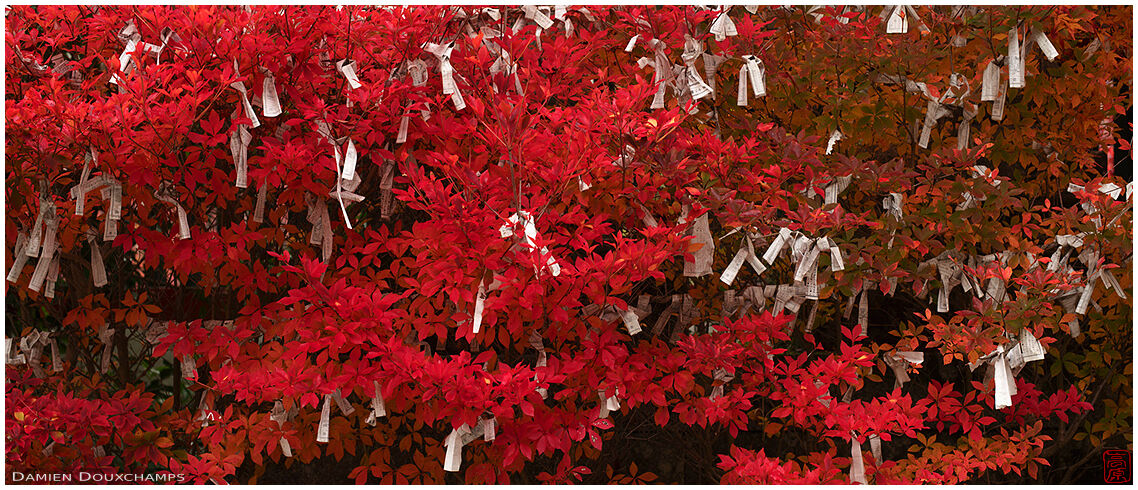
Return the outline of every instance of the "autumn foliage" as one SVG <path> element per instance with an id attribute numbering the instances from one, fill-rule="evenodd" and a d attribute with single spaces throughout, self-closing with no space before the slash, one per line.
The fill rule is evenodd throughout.
<path id="1" fill-rule="evenodd" d="M 1100 478 L 1103 449 L 1132 449 L 1132 198 L 1128 179 L 1129 125 L 1116 122 L 1132 105 L 1131 7 L 728 8 L 674 7 L 160 7 L 17 6 L 6 11 L 6 313 L 5 456 L 10 472 L 178 473 L 195 482 L 422 483 L 1063 483 Z"/>

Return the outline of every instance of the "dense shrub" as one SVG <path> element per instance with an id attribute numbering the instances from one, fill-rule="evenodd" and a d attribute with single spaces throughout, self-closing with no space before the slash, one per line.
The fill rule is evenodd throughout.
<path id="1" fill-rule="evenodd" d="M 1068 482 L 1099 477 L 1103 449 L 1132 447 L 1131 186 L 1125 181 L 1131 127 L 1114 122 L 1131 108 L 1132 13 L 1130 7 L 702 8 L 691 7 L 487 8 L 20 6 L 6 11 L 6 190 L 7 310 L 6 459 L 12 472 L 180 474 L 195 482 L 550 483 L 846 483 Z"/>

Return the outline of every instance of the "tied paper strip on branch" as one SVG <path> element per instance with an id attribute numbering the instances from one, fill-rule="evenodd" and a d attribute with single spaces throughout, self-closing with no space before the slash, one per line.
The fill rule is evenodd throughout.
<path id="1" fill-rule="evenodd" d="M 726 57 L 716 55 L 704 52 L 703 54 L 704 70 L 707 85 L 711 88 L 712 92 L 714 93 L 716 89 L 716 75 L 719 67 L 726 61 Z"/>
<path id="2" fill-rule="evenodd" d="M 85 206 L 86 194 L 92 189 L 89 178 L 91 170 L 91 163 L 97 164 L 97 151 L 92 147 L 84 155 L 84 165 L 82 170 L 79 184 L 73 187 L 70 192 L 71 197 L 75 200 L 75 216 L 82 216 L 85 212 Z"/>
<path id="3" fill-rule="evenodd" d="M 709 33 L 713 34 L 716 41 L 723 41 L 728 37 L 738 36 L 738 32 L 735 24 L 728 14 L 730 6 L 721 5 L 719 9 L 723 12 L 718 15 L 709 28 Z"/>
<path id="4" fill-rule="evenodd" d="M 453 41 L 445 46 L 433 43 L 427 43 L 423 48 L 438 58 L 440 76 L 442 81 L 442 93 L 445 95 L 450 95 L 456 111 L 460 111 L 466 107 L 465 101 L 456 83 L 454 71 L 451 61 L 451 57 L 454 49 Z"/>
<path id="5" fill-rule="evenodd" d="M 270 420 L 277 422 L 278 426 L 283 429 L 284 424 L 294 416 L 299 410 L 294 406 L 292 410 L 288 411 L 284 410 L 283 403 L 279 400 L 275 402 L 270 415 Z M 287 439 L 282 436 L 279 441 L 283 456 L 290 458 L 293 457 L 290 444 Z"/>
<path id="6" fill-rule="evenodd" d="M 598 418 L 608 418 L 611 412 L 620 410 L 621 406 L 617 395 L 619 395 L 619 389 L 614 390 L 614 395 L 610 397 L 605 397 L 606 390 L 602 389 L 597 392 L 598 396 L 601 401 L 598 414 Z"/>
<path id="7" fill-rule="evenodd" d="M 345 59 L 337 62 L 336 65 L 337 70 L 342 74 L 347 81 L 351 89 L 359 89 L 362 85 L 359 80 L 356 71 L 357 62 Z"/>
<path id="8" fill-rule="evenodd" d="M 460 471 L 462 459 L 462 449 L 466 445 L 481 437 L 486 441 L 494 441 L 496 433 L 496 419 L 482 417 L 472 430 L 469 425 L 465 424 L 458 428 L 451 431 L 444 441 L 444 445 L 446 449 L 443 466 L 444 471 L 451 472 Z"/>
<path id="9" fill-rule="evenodd" d="M 487 294 L 484 279 L 481 279 L 475 296 L 475 303 L 472 324 L 472 329 L 474 334 L 479 333 L 483 318 L 484 304 Z"/>
<path id="10" fill-rule="evenodd" d="M 897 351 L 895 352 L 883 354 L 884 361 L 891 369 L 896 377 L 895 380 L 894 389 L 901 387 L 910 380 L 907 371 L 909 364 L 919 365 L 924 363 L 924 353 L 920 352 L 906 351 Z"/>
<path id="11" fill-rule="evenodd" d="M 282 110 L 273 72 L 266 68 L 262 67 L 262 71 L 264 75 L 262 86 L 262 97 L 263 115 L 266 117 L 278 117 L 282 112 Z"/>
<path id="12" fill-rule="evenodd" d="M 378 380 L 373 380 L 373 385 L 374 393 L 371 402 L 371 410 L 368 417 L 365 421 L 369 426 L 375 426 L 378 418 L 387 416 L 387 413 L 384 399 L 382 395 L 380 384 Z"/>
<path id="13" fill-rule="evenodd" d="M 692 252 L 693 260 L 689 261 L 685 258 L 683 276 L 688 277 L 702 277 L 712 273 L 712 264 L 714 257 L 714 245 L 709 226 L 708 213 L 704 213 L 693 221 L 690 231 L 693 237 L 690 243 L 702 245 L 699 249 Z M 683 219 L 686 223 L 686 212 Z"/>
<path id="14" fill-rule="evenodd" d="M 19 232 L 17 236 L 15 251 L 14 262 L 7 276 L 7 281 L 13 283 L 17 282 L 20 274 L 26 264 L 28 258 L 29 238 L 25 233 Z"/>
<path id="15" fill-rule="evenodd" d="M 48 215 L 44 220 L 43 242 L 42 251 L 38 255 L 39 259 L 29 282 L 29 289 L 39 293 L 47 276 L 58 247 L 58 228 L 59 220 L 56 216 L 56 209 L 54 203 L 50 203 Z"/>
<path id="16" fill-rule="evenodd" d="M 343 397 L 339 388 L 337 388 L 332 394 L 333 399 L 336 403 L 342 414 L 346 416 L 351 415 L 355 410 L 353 406 Z"/>
<path id="17" fill-rule="evenodd" d="M 664 108 L 664 102 L 667 84 L 671 82 L 674 77 L 673 66 L 667 55 L 667 46 L 661 39 L 654 39 L 649 42 L 649 46 L 654 50 L 654 59 L 650 60 L 645 57 L 640 58 L 637 63 L 642 70 L 645 66 L 653 66 L 655 71 L 654 82 L 657 88 L 650 108 L 654 110 Z"/>
<path id="18" fill-rule="evenodd" d="M 521 221 L 524 231 L 524 245 L 528 251 L 534 251 L 539 237 L 534 218 L 529 212 L 523 211 L 518 211 L 509 218 L 510 223 L 499 228 L 499 231 L 502 238 L 509 238 L 514 236 L 513 228 Z M 552 257 L 547 247 L 543 246 L 540 251 L 543 257 L 549 256 L 545 263 L 553 276 L 558 276 L 561 270 L 559 265 L 556 260 Z"/>
<path id="19" fill-rule="evenodd" d="M 316 440 L 319 443 L 325 443 L 329 442 L 330 416 L 332 397 L 331 393 L 324 395 L 324 401 L 318 425 Z"/>
<path id="20" fill-rule="evenodd" d="M 237 174 L 236 179 L 236 187 L 241 188 L 247 188 L 248 184 L 247 171 L 248 147 L 251 142 L 252 137 L 251 133 L 247 130 L 247 126 L 242 124 L 237 124 L 234 129 L 230 134 L 229 140 L 230 148 Z"/>
<path id="21" fill-rule="evenodd" d="M 757 56 L 751 55 L 742 56 L 743 64 L 740 69 L 739 76 L 737 99 L 737 106 L 744 107 L 748 105 L 748 89 L 756 98 L 766 96 L 765 73 L 765 65 Z"/>
<path id="22" fill-rule="evenodd" d="M 850 481 L 853 483 L 867 484 L 865 474 L 862 450 L 861 445 L 855 433 L 851 431 L 851 456 Z"/>
<path id="23" fill-rule="evenodd" d="M 188 217 L 186 212 L 179 202 L 175 199 L 173 186 L 169 182 L 165 182 L 154 192 L 154 197 L 158 200 L 175 206 L 177 215 L 178 222 L 179 238 L 183 240 L 191 239 L 191 234 L 188 222 Z M 108 224 L 112 221 L 108 217 Z M 103 239 L 106 240 L 105 234 Z"/>
<path id="24" fill-rule="evenodd" d="M 1023 88 L 1025 84 L 1023 58 L 1019 38 L 1019 27 L 1017 26 L 1010 30 L 1008 34 L 1008 56 L 1009 78 L 1009 87 L 1019 89 Z"/>
<path id="25" fill-rule="evenodd" d="M 684 70 L 691 97 L 693 99 L 698 100 L 712 94 L 713 90 L 709 85 L 704 82 L 695 66 L 696 61 L 700 59 L 704 53 L 704 49 L 701 43 L 689 35 L 685 35 L 685 47 L 682 57 L 685 66 Z"/>
<path id="26" fill-rule="evenodd" d="M 753 243 L 750 237 L 745 235 L 743 242 L 735 256 L 721 275 L 720 280 L 728 286 L 732 285 L 744 261 L 751 265 L 757 276 L 762 274 L 766 270 L 766 266 L 759 260 L 755 253 Z"/>
<path id="27" fill-rule="evenodd" d="M 899 5 L 884 8 L 882 15 L 886 22 L 886 34 L 900 34 L 907 33 L 908 29 L 908 22 L 903 7 Z"/>
<path id="28" fill-rule="evenodd" d="M 260 122 L 255 113 L 248 96 L 247 90 L 243 82 L 239 81 L 235 81 L 230 84 L 231 87 L 238 91 L 240 95 L 245 116 L 251 120 L 251 125 L 254 129 L 260 126 Z M 241 76 L 238 62 L 235 58 L 233 61 L 234 76 L 239 78 Z"/>
<path id="29" fill-rule="evenodd" d="M 825 154 L 827 155 L 831 154 L 836 143 L 838 141 L 843 137 L 842 133 L 838 130 L 834 130 L 831 134 L 827 143 Z M 848 179 L 847 184 L 848 186 Z"/>

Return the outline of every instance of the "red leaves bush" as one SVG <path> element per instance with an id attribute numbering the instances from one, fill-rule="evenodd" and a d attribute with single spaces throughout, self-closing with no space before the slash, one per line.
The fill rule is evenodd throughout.
<path id="1" fill-rule="evenodd" d="M 724 12 L 693 7 L 484 8 L 24 6 L 7 11 L 6 228 L 14 273 L 8 291 L 7 461 L 16 472 L 170 472 L 195 482 L 518 483 L 844 483 L 864 477 L 870 483 L 1069 482 L 1100 448 L 1130 446 L 1130 202 L 1111 156 L 1130 151 L 1113 119 L 1130 106 L 1130 12 L 1122 8 L 1062 7 L 918 8 L 907 15 L 908 33 L 885 34 L 888 12 L 842 8 L 730 7 L 735 34 L 715 37 Z M 1025 47 L 1027 83 L 1006 93 L 1002 118 L 980 95 L 984 66 L 1007 49 L 1009 31 L 1049 35 L 1060 56 Z M 767 93 L 738 102 L 741 56 L 760 59 Z M 758 260 L 784 229 L 795 235 L 772 260 Z M 653 110 L 657 69 L 680 74 L 663 82 L 663 108 Z M 25 245 L 51 228 L 59 254 Z M 425 49 L 428 42 L 454 48 L 446 62 Z M 1016 389 L 996 410 L 995 385 Z M 354 60 L 359 88 L 337 67 Z M 455 91 L 442 90 L 444 65 L 454 74 Z M 79 201 L 72 188 L 102 181 Z M 720 276 L 734 262 L 741 267 L 734 282 Z M 283 112 L 266 111 L 275 88 Z M 106 267 L 107 285 L 98 284 L 96 263 Z M 1044 358 L 1026 359 L 1033 339 Z M 701 82 L 715 89 L 695 101 Z M 922 125 L 938 107 L 947 115 Z"/>

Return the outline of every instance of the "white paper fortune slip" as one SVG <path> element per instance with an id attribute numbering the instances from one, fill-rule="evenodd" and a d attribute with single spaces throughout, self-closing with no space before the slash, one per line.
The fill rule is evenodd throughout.
<path id="1" fill-rule="evenodd" d="M 464 436 L 470 433 L 471 431 L 468 425 L 465 424 L 457 429 L 452 429 L 451 433 L 447 436 L 444 444 L 446 451 L 443 469 L 448 472 L 455 472 L 459 471 L 461 466 L 463 442 Z"/>
<path id="2" fill-rule="evenodd" d="M 248 184 L 248 180 L 247 173 L 248 147 L 251 142 L 252 136 L 245 125 L 239 123 L 230 134 L 229 143 L 237 174 L 236 179 L 236 187 L 241 188 L 247 188 Z"/>
<path id="3" fill-rule="evenodd" d="M 266 117 L 275 117 L 281 114 L 282 110 L 273 72 L 266 68 L 262 68 L 264 75 L 262 86 L 262 97 L 263 115 Z"/>
<path id="4" fill-rule="evenodd" d="M 339 388 L 337 388 L 332 394 L 333 399 L 336 403 L 342 414 L 346 416 L 352 414 L 355 410 L 351 403 L 347 401 L 345 397 L 343 397 Z"/>
<path id="5" fill-rule="evenodd" d="M 1055 47 L 1044 32 L 1033 29 L 1028 38 L 1033 41 L 1038 45 L 1048 61 L 1053 61 L 1059 54 Z"/>
<path id="6" fill-rule="evenodd" d="M 427 43 L 423 48 L 438 58 L 440 76 L 442 80 L 442 93 L 445 95 L 450 95 L 455 106 L 455 110 L 461 110 L 467 106 L 456 83 L 454 77 L 454 71 L 451 61 L 451 57 L 454 45 L 453 42 L 445 46 L 432 43 Z"/>
<path id="7" fill-rule="evenodd" d="M 325 443 L 329 442 L 330 414 L 332 399 L 332 394 L 326 394 L 325 396 L 317 431 L 316 441 L 320 443 Z"/>
<path id="8" fill-rule="evenodd" d="M 981 95 L 980 100 L 986 102 L 991 101 L 995 101 L 998 95 L 1001 75 L 1001 71 L 1000 67 L 997 63 L 997 59 L 994 59 L 987 64 L 983 74 L 981 89 Z"/>
<path id="9" fill-rule="evenodd" d="M 1008 51 L 1009 85 L 1010 88 L 1023 88 L 1025 83 L 1021 49 L 1019 38 L 1019 29 L 1018 26 L 1009 31 L 1008 36 Z"/>
<path id="10" fill-rule="evenodd" d="M 625 327 L 630 335 L 635 335 L 641 332 L 641 328 L 639 322 L 639 318 L 634 309 L 630 308 L 630 309 L 621 311 L 620 315 Z"/>
<path id="11" fill-rule="evenodd" d="M 357 89 L 363 86 L 362 85 L 357 76 L 356 70 L 357 62 L 355 61 L 347 62 L 349 60 L 345 59 L 336 63 L 336 68 L 345 78 L 352 89 Z"/>
<path id="12" fill-rule="evenodd" d="M 708 84 L 704 82 L 695 66 L 696 61 L 700 59 L 704 52 L 703 46 L 700 42 L 689 35 L 685 35 L 685 49 L 682 56 L 685 67 L 686 79 L 692 99 L 698 100 L 712 94 L 713 90 Z"/>
<path id="13" fill-rule="evenodd" d="M 248 96 L 247 90 L 243 82 L 235 81 L 230 84 L 231 87 L 238 91 L 241 97 L 244 114 L 251 120 L 253 129 L 260 126 L 260 122 L 255 113 Z M 240 77 L 240 72 L 238 62 L 235 58 L 233 61 L 234 73 L 235 77 Z"/>
<path id="14" fill-rule="evenodd" d="M 905 11 L 902 6 L 898 5 L 899 6 L 888 6 L 884 8 L 887 10 L 892 9 L 887 18 L 886 34 L 902 34 L 907 33 L 908 23 Z"/>
<path id="15" fill-rule="evenodd" d="M 728 14 L 728 10 L 731 6 L 721 6 L 722 12 L 713 22 L 710 27 L 709 32 L 715 36 L 716 41 L 723 41 L 730 36 L 737 36 L 738 32 L 735 24 Z"/>
<path id="16" fill-rule="evenodd" d="M 748 105 L 748 91 L 756 97 L 761 97 L 766 95 L 765 77 L 765 67 L 762 62 L 757 56 L 751 55 L 742 56 L 743 64 L 740 69 L 737 98 L 737 105 L 744 107 Z"/>
<path id="17" fill-rule="evenodd" d="M 484 279 L 481 279 L 475 297 L 475 302 L 472 326 L 473 333 L 475 334 L 479 333 L 483 318 L 484 303 L 487 295 Z"/>
<path id="18" fill-rule="evenodd" d="M 714 92 L 716 88 L 716 74 L 719 67 L 725 62 L 727 58 L 709 53 L 703 53 L 704 69 L 707 84 L 712 90 Z"/>
<path id="19" fill-rule="evenodd" d="M 790 239 L 791 237 L 791 231 L 787 228 L 783 227 L 780 230 L 778 235 L 765 252 L 762 258 L 765 263 L 772 264 L 782 250 Z"/>
<path id="20" fill-rule="evenodd" d="M 173 196 L 174 192 L 171 185 L 162 185 L 159 189 L 155 191 L 154 196 L 158 200 L 169 204 L 173 204 L 176 208 L 179 227 L 179 238 L 183 240 L 190 239 L 191 234 L 188 222 L 188 217 L 185 210 Z M 110 218 L 107 223 L 111 223 Z"/>
<path id="21" fill-rule="evenodd" d="M 539 236 L 536 227 L 535 221 L 531 214 L 525 211 L 518 211 L 509 218 L 510 223 L 502 226 L 499 230 L 502 238 L 508 238 L 514 236 L 513 227 L 520 221 L 522 221 L 524 232 L 524 241 L 525 245 L 530 251 L 534 250 Z M 546 265 L 554 277 L 560 275 L 560 267 L 556 260 L 551 256 L 546 260 Z M 543 246 L 541 249 L 542 256 L 550 255 L 549 249 Z"/>
<path id="22" fill-rule="evenodd" d="M 47 277 L 53 259 L 57 251 L 58 245 L 57 239 L 59 221 L 55 214 L 55 206 L 51 205 L 51 215 L 45 219 L 43 235 L 43 249 L 39 256 L 36 267 L 29 282 L 29 289 L 33 291 L 40 292 Z"/>
<path id="23" fill-rule="evenodd" d="M 351 180 L 354 178 L 356 170 L 358 155 L 356 148 L 352 139 L 349 137 L 344 154 L 343 166 L 341 178 L 347 180 Z"/>
<path id="24" fill-rule="evenodd" d="M 863 456 L 861 446 L 855 434 L 851 431 L 851 456 L 850 481 L 854 483 L 867 484 L 864 467 Z"/>
<path id="25" fill-rule="evenodd" d="M 7 281 L 13 283 L 17 281 L 27 261 L 28 236 L 24 232 L 19 232 L 17 237 L 15 251 L 14 262 L 7 276 Z"/>
<path id="26" fill-rule="evenodd" d="M 997 347 L 996 356 L 990 361 L 991 367 L 994 371 L 993 376 L 995 387 L 995 408 L 996 410 L 1012 406 L 1011 396 L 1016 394 L 1016 383 L 1012 372 L 1008 364 L 1007 355 L 1002 345 Z"/>
<path id="27" fill-rule="evenodd" d="M 664 108 L 664 102 L 667 84 L 674 77 L 673 66 L 667 55 L 667 46 L 661 39 L 652 39 L 648 45 L 654 49 L 654 57 L 652 60 L 643 57 L 638 60 L 637 64 L 642 69 L 646 66 L 651 66 L 655 69 L 654 80 L 657 88 L 652 102 L 650 108 L 654 110 Z"/>
<path id="28" fill-rule="evenodd" d="M 684 265 L 684 277 L 700 277 L 711 274 L 711 268 L 714 255 L 714 245 L 708 222 L 708 214 L 706 213 L 695 220 L 692 225 L 693 238 L 691 244 L 702 244 L 701 248 L 692 253 L 693 257 L 692 261 L 685 260 Z"/>
<path id="29" fill-rule="evenodd" d="M 282 401 L 276 401 L 270 415 L 270 419 L 278 423 L 278 426 L 283 428 L 284 423 L 288 421 L 288 415 L 283 406 Z M 285 437 L 281 437 L 279 441 L 282 453 L 286 457 L 292 457 L 292 453 L 290 445 Z"/>

